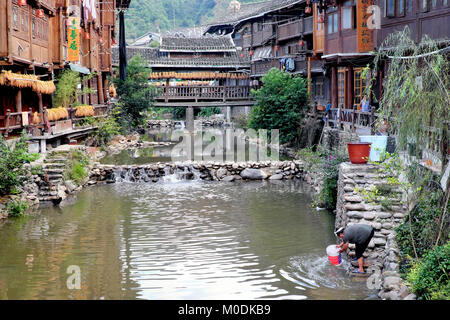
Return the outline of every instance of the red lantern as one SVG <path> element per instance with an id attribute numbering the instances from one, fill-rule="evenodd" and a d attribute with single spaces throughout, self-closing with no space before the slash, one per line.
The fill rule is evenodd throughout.
<path id="1" fill-rule="evenodd" d="M 114 37 L 112 40 L 112 45 L 116 45 L 117 43 L 116 39 Z"/>
<path id="2" fill-rule="evenodd" d="M 240 57 L 243 58 L 245 57 L 245 54 L 243 53 L 241 53 Z"/>
<path id="3" fill-rule="evenodd" d="M 21 6 L 26 6 L 27 4 L 27 0 L 18 0 L 18 5 Z"/>
<path id="4" fill-rule="evenodd" d="M 279 47 L 277 44 L 274 48 L 275 52 L 278 52 L 279 51 Z"/>
<path id="5" fill-rule="evenodd" d="M 44 10 L 42 9 L 37 9 L 36 12 L 36 16 L 39 18 L 44 18 Z"/>
<path id="6" fill-rule="evenodd" d="M 318 23 L 323 23 L 324 21 L 324 16 L 323 15 L 319 15 L 318 17 L 318 21 L 317 19 Z"/>
<path id="7" fill-rule="evenodd" d="M 249 54 L 251 55 L 249 56 L 253 56 L 254 54 L 254 50 L 250 50 Z"/>
<path id="8" fill-rule="evenodd" d="M 311 12 L 311 7 L 307 6 L 305 9 L 305 13 L 310 14 Z"/>
<path id="9" fill-rule="evenodd" d="M 103 45 L 104 41 L 102 37 L 100 37 L 99 41 L 100 39 L 100 43 L 102 43 Z"/>
<path id="10" fill-rule="evenodd" d="M 304 40 L 300 40 L 299 42 L 299 46 L 302 47 L 305 45 L 305 41 Z"/>
<path id="11" fill-rule="evenodd" d="M 84 34 L 84 38 L 85 40 L 89 40 L 90 38 L 90 33 L 89 32 L 85 32 Z"/>

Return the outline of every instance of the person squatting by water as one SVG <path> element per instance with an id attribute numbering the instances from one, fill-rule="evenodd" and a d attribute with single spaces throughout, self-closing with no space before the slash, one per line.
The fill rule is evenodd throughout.
<path id="1" fill-rule="evenodd" d="M 359 268 L 352 271 L 355 273 L 364 273 L 364 261 L 363 254 L 367 247 L 370 241 L 374 235 L 374 230 L 372 226 L 364 224 L 357 224 L 344 228 L 342 227 L 335 231 L 336 236 L 342 239 L 342 243 L 336 246 L 340 248 L 339 253 L 347 250 L 350 243 L 354 243 L 356 247 L 355 249 L 356 255 L 353 260 L 358 262 Z"/>

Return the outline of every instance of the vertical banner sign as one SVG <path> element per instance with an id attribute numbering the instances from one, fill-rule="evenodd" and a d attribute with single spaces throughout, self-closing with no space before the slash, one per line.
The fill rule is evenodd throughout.
<path id="1" fill-rule="evenodd" d="M 373 5 L 373 0 L 357 0 L 357 34 L 358 48 L 358 52 L 367 52 L 373 50 L 373 30 L 369 28 L 369 19 L 373 19 L 373 13 L 370 12 L 369 7 Z"/>
<path id="2" fill-rule="evenodd" d="M 78 62 L 80 57 L 80 18 L 78 17 L 74 17 L 69 19 L 69 23 L 70 23 L 67 29 L 68 31 L 68 59 L 66 59 L 70 62 Z"/>

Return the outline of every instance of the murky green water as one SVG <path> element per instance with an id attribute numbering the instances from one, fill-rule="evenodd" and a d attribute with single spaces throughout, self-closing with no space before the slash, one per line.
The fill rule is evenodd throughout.
<path id="1" fill-rule="evenodd" d="M 261 299 L 363 299 L 373 297 L 375 292 L 366 289 L 365 281 L 348 275 L 345 267 L 334 267 L 327 260 L 325 249 L 327 245 L 336 242 L 332 233 L 334 217 L 325 211 L 318 212 L 310 208 L 309 190 L 299 182 L 270 182 L 224 183 L 195 181 L 189 182 L 146 184 L 119 184 L 88 188 L 79 193 L 76 201 L 61 208 L 45 208 L 33 216 L 16 220 L 12 219 L 0 226 L 0 299 Z M 79 266 L 81 273 L 81 290 L 67 289 L 67 268 L 72 265 Z"/>
<path id="2" fill-rule="evenodd" d="M 103 164 L 126 165 L 140 165 L 161 162 L 170 162 L 194 160 L 192 156 L 188 157 L 184 149 L 180 154 L 172 152 L 177 143 L 182 141 L 181 137 L 178 141 L 176 138 L 172 137 L 173 129 L 160 129 L 158 130 L 151 130 L 141 137 L 143 140 L 153 142 L 173 142 L 170 146 L 155 147 L 138 149 L 126 149 L 117 154 L 108 155 L 99 161 Z M 205 128 L 205 134 L 221 136 L 224 140 L 224 144 L 222 150 L 223 154 L 221 158 L 214 159 L 214 161 L 222 162 L 229 159 L 230 156 L 237 160 L 236 154 L 237 150 L 237 140 L 235 141 L 234 150 L 230 153 L 226 148 L 226 131 L 222 128 Z M 216 156 L 216 150 L 209 153 L 205 150 L 215 149 L 210 147 L 215 138 L 208 140 L 205 138 L 202 145 L 202 154 L 195 150 L 195 160 L 203 160 L 207 161 L 209 156 Z M 261 160 L 258 155 L 253 159 L 250 158 L 250 151 L 249 142 L 245 143 L 245 161 L 253 160 L 259 161 Z M 278 160 L 283 161 L 292 160 L 292 158 L 283 154 L 278 154 Z M 270 156 L 270 151 L 268 150 L 266 155 Z"/>

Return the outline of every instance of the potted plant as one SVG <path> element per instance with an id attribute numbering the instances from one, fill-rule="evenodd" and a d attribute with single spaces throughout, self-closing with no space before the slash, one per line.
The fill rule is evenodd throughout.
<path id="1" fill-rule="evenodd" d="M 352 164 L 365 164 L 368 162 L 370 154 L 371 146 L 372 143 L 368 142 L 355 142 L 353 143 L 348 143 L 348 151 L 350 160 Z"/>

